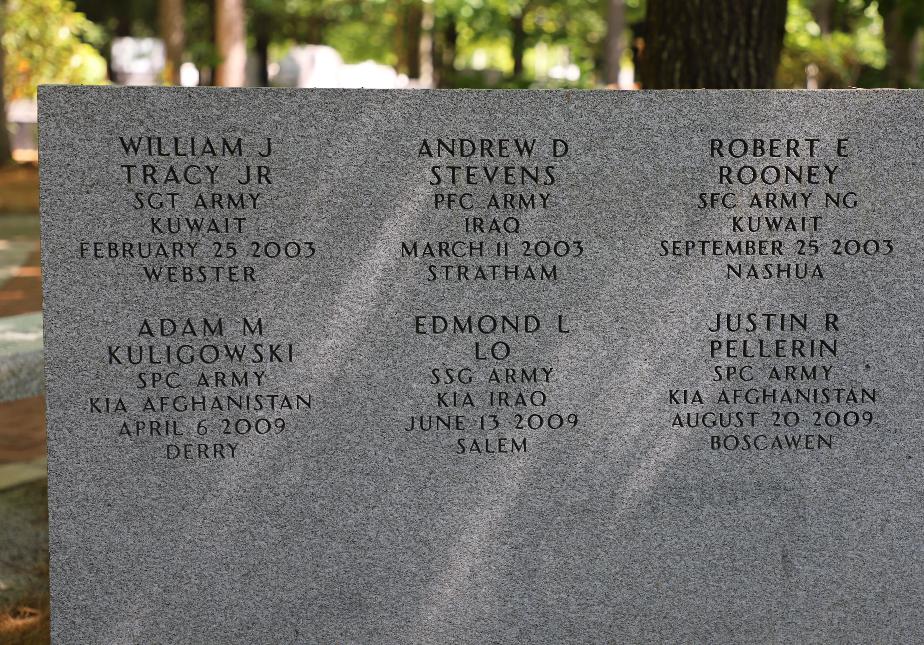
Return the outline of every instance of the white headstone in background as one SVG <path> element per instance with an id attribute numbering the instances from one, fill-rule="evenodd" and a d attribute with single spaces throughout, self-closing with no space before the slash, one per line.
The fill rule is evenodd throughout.
<path id="1" fill-rule="evenodd" d="M 409 86 L 408 77 L 397 73 L 394 68 L 371 61 L 355 64 L 345 64 L 336 50 L 328 46 L 314 45 L 306 45 L 292 48 L 279 63 L 275 76 L 271 79 L 274 85 L 284 87 L 311 88 L 335 88 L 399 89 Z"/>
<path id="2" fill-rule="evenodd" d="M 165 48 L 162 40 L 153 38 L 120 37 L 113 40 L 111 51 L 111 65 L 114 76 L 113 81 L 121 85 L 133 85 L 148 86 L 160 84 L 166 60 Z"/>

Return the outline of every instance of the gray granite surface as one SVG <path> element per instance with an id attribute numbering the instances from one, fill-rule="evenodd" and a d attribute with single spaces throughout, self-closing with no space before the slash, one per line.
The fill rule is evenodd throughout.
<path id="1" fill-rule="evenodd" d="M 540 643 L 615 642 L 911 643 L 924 641 L 924 556 L 922 304 L 923 93 L 890 91 L 796 92 L 324 91 L 42 87 L 39 101 L 53 641 L 57 643 Z M 272 183 L 240 185 L 236 179 L 264 164 Z M 459 333 L 426 333 L 453 316 L 461 319 Z M 711 324 L 740 316 L 745 329 L 710 331 Z M 456 141 L 456 156 L 437 155 L 437 140 Z M 498 140 L 536 140 L 532 155 Z M 716 249 L 746 251 L 748 243 L 765 255 L 715 255 Z M 172 266 L 175 283 L 147 278 Z M 554 156 L 554 139 L 567 141 L 567 155 Z M 137 257 L 158 244 L 168 257 Z M 467 255 L 481 241 L 484 257 Z M 506 315 L 504 330 L 487 328 Z"/>

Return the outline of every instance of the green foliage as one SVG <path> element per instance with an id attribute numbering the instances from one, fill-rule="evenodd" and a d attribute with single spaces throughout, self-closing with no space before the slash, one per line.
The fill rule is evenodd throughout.
<path id="1" fill-rule="evenodd" d="M 6 54 L 4 74 L 4 90 L 8 99 L 31 98 L 36 95 L 38 85 L 45 83 L 102 84 L 106 79 L 106 63 L 94 45 L 101 37 L 99 29 L 82 14 L 74 10 L 74 4 L 68 0 L 6 0 L 6 23 L 2 41 Z"/>
<path id="2" fill-rule="evenodd" d="M 545 81 L 551 68 L 567 64 L 577 64 L 585 84 L 590 81 L 601 60 L 603 39 L 606 33 L 605 0 L 435 0 L 437 23 L 450 18 L 455 20 L 458 28 L 458 66 L 468 70 L 495 70 L 503 75 L 503 80 L 495 81 L 502 87 L 530 86 L 537 78 Z M 525 52 L 524 78 L 511 78 L 514 66 L 512 49 L 514 21 L 522 17 Z M 479 75 L 470 72 L 459 78 L 460 82 Z"/>
<path id="3" fill-rule="evenodd" d="M 838 24 L 830 33 L 823 33 L 811 10 L 803 0 L 790 0 L 783 54 L 778 72 L 777 83 L 779 87 L 792 88 L 806 88 L 809 76 L 814 76 L 818 88 L 842 88 L 856 86 L 865 70 L 880 70 L 886 65 L 886 53 L 883 41 L 883 22 L 876 3 L 862 0 L 839 0 L 835 8 Z"/>
<path id="4" fill-rule="evenodd" d="M 371 59 L 384 64 L 396 65 L 398 58 L 396 45 L 400 28 L 402 3 L 383 0 L 367 0 L 362 3 L 333 3 L 337 6 L 328 7 L 320 19 L 324 21 L 323 36 L 323 43 L 336 49 L 347 63 L 356 63 Z"/>
<path id="5" fill-rule="evenodd" d="M 278 61 L 295 44 L 322 44 L 334 47 L 349 64 L 371 59 L 407 71 L 418 38 L 422 2 L 428 2 L 434 16 L 433 42 L 440 84 L 455 87 L 593 87 L 602 81 L 609 0 L 246 0 L 250 46 Z M 903 33 L 909 42 L 924 24 L 924 0 L 789 0 L 787 30 L 778 79 L 780 87 L 805 87 L 810 75 L 820 88 L 886 84 L 903 52 L 888 36 Z M 6 38 L 8 93 L 15 96 L 31 96 L 37 82 L 102 82 L 103 62 L 93 47 L 107 53 L 113 36 L 157 36 L 157 0 L 8 0 L 10 17 Z M 187 58 L 200 67 L 211 68 L 217 63 L 214 44 L 213 0 L 185 0 Z M 624 0 L 627 50 L 622 64 L 631 65 L 629 50 L 644 34 L 645 0 Z M 515 39 L 523 45 L 522 73 L 514 76 Z"/>
<path id="6" fill-rule="evenodd" d="M 532 24 L 534 48 L 536 43 L 541 42 L 553 49 L 557 46 L 559 50 L 557 65 L 572 64 L 577 66 L 585 83 L 589 82 L 594 78 L 595 70 L 602 68 L 603 44 L 607 29 L 605 12 L 595 3 L 591 3 L 584 0 L 567 0 L 562 2 L 548 2 L 536 9 Z M 535 70 L 539 72 L 545 78 L 550 70 L 537 66 Z"/>

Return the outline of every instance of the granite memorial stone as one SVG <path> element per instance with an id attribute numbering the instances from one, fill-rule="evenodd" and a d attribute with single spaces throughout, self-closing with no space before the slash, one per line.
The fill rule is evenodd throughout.
<path id="1" fill-rule="evenodd" d="M 238 643 L 919 642 L 924 639 L 923 286 L 924 93 L 908 91 L 774 92 L 377 91 L 42 87 L 39 101 L 53 639 L 59 643 Z"/>

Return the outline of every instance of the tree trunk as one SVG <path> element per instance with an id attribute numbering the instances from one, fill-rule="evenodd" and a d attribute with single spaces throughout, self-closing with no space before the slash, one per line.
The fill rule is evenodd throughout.
<path id="1" fill-rule="evenodd" d="M 395 50 L 398 58 L 396 68 L 400 73 L 404 73 L 410 78 L 418 78 L 420 74 L 421 48 L 421 27 L 422 15 L 421 0 L 411 0 L 397 3 L 397 23 L 395 31 Z"/>
<path id="2" fill-rule="evenodd" d="M 166 83 L 174 85 L 180 85 L 180 66 L 182 65 L 185 48 L 185 25 L 184 0 L 159 0 L 158 14 L 161 37 L 165 45 L 166 61 L 163 77 Z"/>
<path id="3" fill-rule="evenodd" d="M 269 87 L 269 48 L 271 39 L 269 30 L 261 25 L 266 25 L 267 21 L 258 21 L 255 36 L 255 50 L 258 66 L 257 74 L 259 86 L 264 87 Z"/>
<path id="4" fill-rule="evenodd" d="M 511 34 L 512 38 L 511 49 L 511 53 L 513 60 L 513 76 L 517 79 L 522 78 L 524 69 L 524 57 L 526 46 L 525 17 L 525 8 L 520 13 L 512 16 L 511 21 Z"/>
<path id="5" fill-rule="evenodd" d="M 246 62 L 246 42 L 244 0 L 215 0 L 215 40 L 219 62 L 216 68 L 214 81 L 215 85 L 227 87 L 240 87 L 245 84 Z"/>
<path id="6" fill-rule="evenodd" d="M 12 152 L 8 127 L 5 94 L 4 70 L 5 60 L 5 52 L 2 42 L 5 31 L 6 5 L 6 0 L 0 0 L 0 165 L 6 165 L 12 161 Z"/>
<path id="7" fill-rule="evenodd" d="M 604 59 L 605 69 L 604 83 L 609 86 L 618 86 L 619 80 L 621 58 L 625 47 L 624 41 L 625 21 L 625 5 L 624 0 L 609 0 L 608 5 L 607 28 Z"/>
<path id="8" fill-rule="evenodd" d="M 835 0 L 815 0 L 812 9 L 813 18 L 818 25 L 822 35 L 830 34 L 834 29 L 834 18 Z"/>
<path id="9" fill-rule="evenodd" d="M 912 87 L 920 87 L 921 81 L 921 70 L 922 54 L 924 54 L 924 29 L 918 29 L 911 41 L 911 46 L 910 79 Z"/>
<path id="10" fill-rule="evenodd" d="M 434 56 L 435 52 L 434 45 L 434 7 L 432 2 L 424 2 L 421 8 L 421 16 L 419 46 L 419 78 L 421 87 L 434 87 Z"/>
<path id="11" fill-rule="evenodd" d="M 916 79 L 915 50 L 915 27 L 909 25 L 915 24 L 907 20 L 904 7 L 899 3 L 895 3 L 892 7 L 887 10 L 884 17 L 884 39 L 888 55 L 888 83 L 890 87 L 905 88 L 913 86 Z"/>
<path id="12" fill-rule="evenodd" d="M 457 53 L 458 29 L 455 15 L 451 13 L 445 17 L 445 23 L 440 30 L 440 35 L 436 57 L 435 80 L 436 86 L 443 88 L 454 87 L 455 58 Z"/>
<path id="13" fill-rule="evenodd" d="M 404 25 L 405 29 L 404 43 L 406 48 L 406 56 L 407 66 L 406 71 L 409 78 L 419 78 L 421 71 L 421 35 L 422 9 L 420 0 L 413 0 L 406 8 Z"/>
<path id="14" fill-rule="evenodd" d="M 646 18 L 647 35 L 641 69 L 642 85 L 647 89 L 686 88 L 769 88 L 774 86 L 774 79 L 783 43 L 787 5 L 786 0 L 649 0 Z"/>

